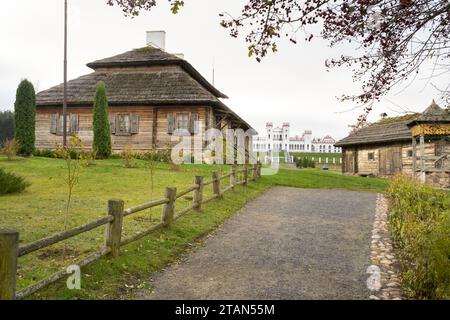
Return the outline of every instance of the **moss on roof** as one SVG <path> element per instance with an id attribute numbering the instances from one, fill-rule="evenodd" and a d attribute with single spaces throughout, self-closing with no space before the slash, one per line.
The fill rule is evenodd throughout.
<path id="1" fill-rule="evenodd" d="M 378 121 L 374 123 L 384 124 L 387 123 L 392 123 L 410 120 L 413 120 L 420 116 L 420 113 L 411 113 L 413 114 L 408 114 L 396 117 L 390 117 L 378 120 Z"/>

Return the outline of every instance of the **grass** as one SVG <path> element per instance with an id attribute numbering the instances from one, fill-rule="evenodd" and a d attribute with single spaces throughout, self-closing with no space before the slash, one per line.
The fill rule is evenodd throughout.
<path id="1" fill-rule="evenodd" d="M 303 158 L 306 157 L 309 159 L 314 158 L 315 161 L 318 162 L 318 159 L 321 158 L 322 162 L 325 162 L 326 158 L 328 158 L 330 163 L 332 163 L 334 157 L 335 160 L 336 158 L 336 162 L 337 164 L 342 157 L 342 153 L 321 153 L 307 152 L 309 153 L 303 152 L 292 152 L 291 155 L 294 156 Z"/>
<path id="2" fill-rule="evenodd" d="M 124 247 L 118 259 L 102 259 L 83 269 L 82 291 L 70 291 L 65 288 L 65 282 L 61 281 L 41 291 L 31 298 L 69 299 L 73 298 L 92 299 L 127 298 L 138 288 L 147 287 L 152 273 L 177 260 L 180 254 L 196 242 L 199 238 L 213 230 L 236 212 L 248 201 L 275 185 L 309 188 L 337 188 L 382 191 L 386 182 L 381 179 L 342 176 L 341 174 L 313 169 L 292 170 L 282 169 L 276 175 L 263 177 L 258 183 L 252 183 L 247 187 L 238 187 L 236 192 L 227 193 L 224 200 L 209 202 L 201 212 L 192 212 L 179 220 L 171 227 Z M 121 160 L 98 160 L 96 166 L 86 168 L 81 174 L 79 184 L 75 189 L 69 227 L 77 226 L 105 216 L 107 199 L 117 198 L 124 199 L 126 208 L 163 197 L 164 187 L 174 186 L 180 191 L 192 185 L 194 175 L 204 175 L 208 180 L 214 170 L 229 171 L 225 166 L 185 165 L 176 170 L 163 163 L 158 164 L 155 171 L 154 190 L 151 192 L 150 173 L 144 161 L 137 161 L 139 168 L 124 169 Z M 58 232 L 63 231 L 63 214 L 66 190 L 63 180 L 64 164 L 62 160 L 42 158 L 19 159 L 15 161 L 8 161 L 0 155 L 0 167 L 24 176 L 32 185 L 22 194 L 0 196 L 0 227 L 14 228 L 20 232 L 21 243 L 27 243 Z M 102 247 L 103 243 L 103 228 L 99 228 L 19 259 L 18 289 L 26 287 Z M 131 235 L 160 221 L 161 207 L 124 218 L 124 236 Z M 189 205 L 189 200 L 178 199 L 177 210 Z M 205 190 L 205 198 L 213 193 L 209 185 Z M 64 262 L 60 256 L 63 250 L 67 253 Z"/>

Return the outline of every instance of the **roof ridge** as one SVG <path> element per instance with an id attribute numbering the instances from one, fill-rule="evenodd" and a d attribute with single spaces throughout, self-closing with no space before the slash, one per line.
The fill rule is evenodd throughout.
<path id="1" fill-rule="evenodd" d="M 229 98 L 207 80 L 187 61 L 158 48 L 148 46 L 130 50 L 120 54 L 88 63 L 87 66 L 95 70 L 99 68 L 129 67 L 150 66 L 178 65 L 182 67 L 185 72 L 207 90 L 218 98 Z"/>

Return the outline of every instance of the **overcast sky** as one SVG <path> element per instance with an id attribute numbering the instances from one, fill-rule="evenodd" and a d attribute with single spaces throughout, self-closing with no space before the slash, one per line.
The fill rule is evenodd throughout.
<path id="1" fill-rule="evenodd" d="M 218 14 L 223 11 L 237 15 L 246 0 L 186 0 L 186 5 L 177 16 L 171 14 L 166 0 L 159 0 L 159 7 L 134 19 L 126 18 L 118 7 L 108 7 L 105 0 L 69 0 L 70 10 L 69 39 L 69 79 L 91 72 L 85 65 L 91 61 L 145 46 L 146 30 L 163 30 L 167 32 L 166 51 L 173 53 L 184 53 L 187 60 L 212 82 L 212 67 L 215 63 L 215 86 L 231 98 L 223 101 L 262 133 L 268 120 L 276 125 L 290 121 L 292 134 L 300 134 L 306 129 L 312 129 L 314 135 L 319 137 L 329 134 L 338 139 L 348 134 L 348 125 L 354 123 L 361 110 L 346 111 L 354 105 L 340 103 L 336 97 L 344 93 L 358 93 L 358 84 L 353 83 L 350 70 L 338 69 L 327 72 L 324 63 L 325 59 L 353 51 L 352 47 L 329 48 L 326 42 L 319 39 L 308 44 L 300 43 L 295 45 L 286 40 L 280 41 L 279 52 L 258 63 L 247 57 L 246 45 L 243 38 L 235 39 L 228 36 L 227 30 L 220 27 Z M 21 79 L 28 78 L 41 91 L 62 82 L 63 68 L 63 0 L 20 0 L 16 1 L 3 1 L 0 13 L 0 110 L 13 109 L 16 88 Z M 380 102 L 372 113 L 370 120 L 377 119 L 382 112 L 394 117 L 405 108 L 414 111 L 423 111 L 438 94 L 432 86 L 419 76 L 418 80 L 404 90 L 400 87 Z M 450 80 L 448 76 L 435 81 L 437 85 L 448 84 Z"/>

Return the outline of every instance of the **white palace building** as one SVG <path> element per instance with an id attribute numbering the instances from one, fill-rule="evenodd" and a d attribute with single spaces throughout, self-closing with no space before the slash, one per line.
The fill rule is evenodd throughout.
<path id="1" fill-rule="evenodd" d="M 336 140 L 328 135 L 323 138 L 313 138 L 311 130 L 307 130 L 300 136 L 290 137 L 290 124 L 286 122 L 280 127 L 273 128 L 273 123 L 269 121 L 266 125 L 266 136 L 262 137 L 258 136 L 253 138 L 253 151 L 271 153 L 272 151 L 279 152 L 289 152 L 293 153 L 300 152 L 329 153 L 339 153 L 343 150 L 339 147 L 335 147 Z"/>

